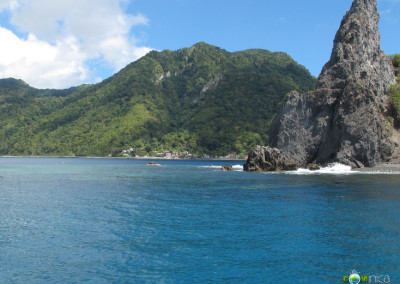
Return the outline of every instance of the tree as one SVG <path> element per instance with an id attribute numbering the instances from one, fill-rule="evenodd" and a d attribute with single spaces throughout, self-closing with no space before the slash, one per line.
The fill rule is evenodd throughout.
<path id="1" fill-rule="evenodd" d="M 390 56 L 392 60 L 393 66 L 397 68 L 399 68 L 400 66 L 400 54 L 395 54 Z"/>

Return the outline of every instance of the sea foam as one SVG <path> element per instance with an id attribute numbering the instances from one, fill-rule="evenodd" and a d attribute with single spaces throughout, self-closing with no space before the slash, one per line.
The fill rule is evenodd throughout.
<path id="1" fill-rule="evenodd" d="M 223 165 L 209 165 L 207 166 L 201 166 L 204 168 L 216 169 L 221 170 L 222 166 Z M 243 171 L 243 165 L 232 165 L 233 170 L 236 171 Z"/>
<path id="2" fill-rule="evenodd" d="M 344 165 L 339 163 L 335 163 L 322 168 L 318 170 L 312 171 L 307 169 L 303 169 L 301 168 L 296 171 L 289 172 L 285 172 L 285 173 L 290 174 L 304 175 L 319 174 L 340 174 L 338 175 L 355 173 L 354 171 L 353 173 L 351 166 Z"/>

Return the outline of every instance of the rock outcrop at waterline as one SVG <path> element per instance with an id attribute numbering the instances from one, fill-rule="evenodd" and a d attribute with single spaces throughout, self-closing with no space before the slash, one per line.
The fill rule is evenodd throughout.
<path id="1" fill-rule="evenodd" d="M 225 165 L 221 167 L 221 170 L 224 171 L 233 171 L 233 166 L 229 164 L 227 165 Z"/>
<path id="2" fill-rule="evenodd" d="M 276 148 L 257 146 L 249 155 L 247 162 L 244 166 L 244 171 L 292 171 L 298 169 L 296 162 L 292 161 L 277 149 Z"/>
<path id="3" fill-rule="evenodd" d="M 395 144 L 391 139 L 391 128 L 385 116 L 388 106 L 388 90 L 395 81 L 394 69 L 390 60 L 380 49 L 380 35 L 378 29 L 379 17 L 376 0 L 355 0 L 343 19 L 334 41 L 334 46 L 330 60 L 324 67 L 318 79 L 316 92 L 304 94 L 294 91 L 286 97 L 281 110 L 273 121 L 270 134 L 270 145 L 278 149 L 299 166 L 305 166 L 309 164 L 326 164 L 332 162 L 338 162 L 356 167 L 369 167 L 388 160 L 394 151 Z"/>

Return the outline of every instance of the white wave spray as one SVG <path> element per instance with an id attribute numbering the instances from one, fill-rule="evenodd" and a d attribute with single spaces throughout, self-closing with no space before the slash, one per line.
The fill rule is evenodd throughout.
<path id="1" fill-rule="evenodd" d="M 347 174 L 356 173 L 354 172 L 353 172 L 351 167 L 349 166 L 338 163 L 334 163 L 322 168 L 321 169 L 312 171 L 307 169 L 303 169 L 301 168 L 296 171 L 290 172 L 286 172 L 286 174 L 309 175 L 316 174 L 336 174 L 340 175 Z"/>
<path id="2" fill-rule="evenodd" d="M 222 166 L 223 165 L 216 166 L 218 165 L 210 165 L 208 166 L 201 166 L 204 168 L 216 169 L 221 170 Z M 236 171 L 243 171 L 243 165 L 232 165 L 233 170 Z"/>

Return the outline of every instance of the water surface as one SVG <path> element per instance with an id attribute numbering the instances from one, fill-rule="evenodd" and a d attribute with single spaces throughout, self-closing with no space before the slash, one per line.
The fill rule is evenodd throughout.
<path id="1" fill-rule="evenodd" d="M 349 275 L 354 268 L 364 275 L 390 275 L 391 283 L 400 283 L 400 175 L 348 174 L 318 174 L 310 175 L 245 173 L 236 168 L 235 172 L 221 172 L 218 167 L 228 162 L 218 161 L 162 161 L 163 167 L 145 167 L 146 161 L 98 159 L 27 158 L 1 158 L 0 163 L 0 283 L 248 283 L 341 283 L 343 275 Z M 242 163 L 231 161 L 235 166 Z"/>

